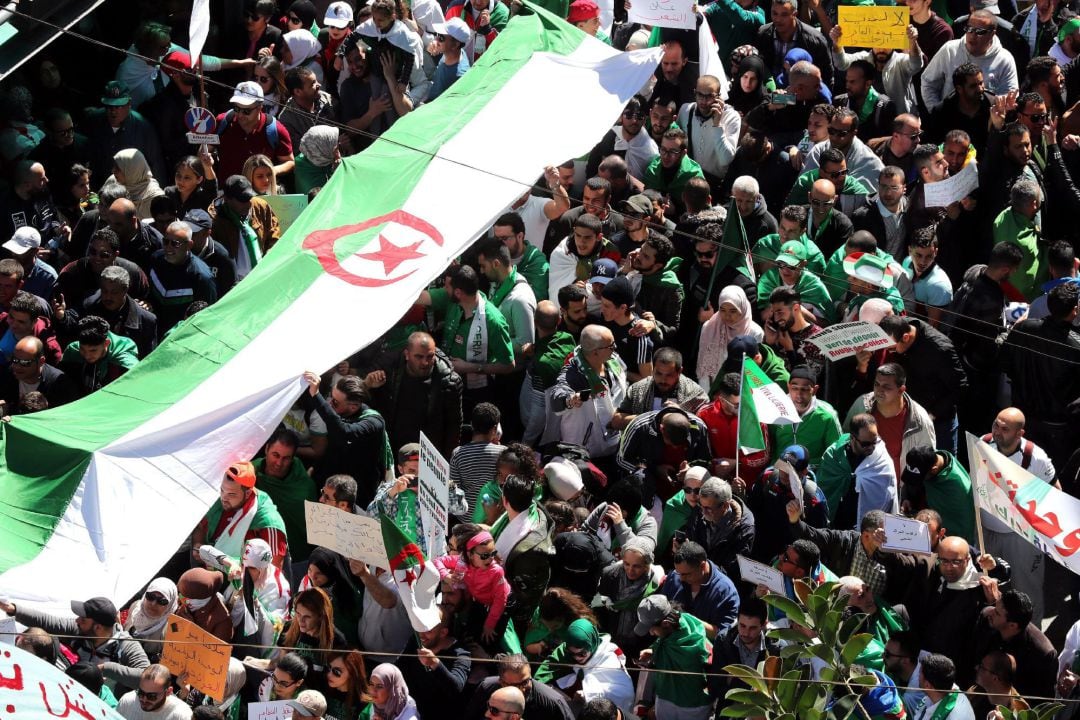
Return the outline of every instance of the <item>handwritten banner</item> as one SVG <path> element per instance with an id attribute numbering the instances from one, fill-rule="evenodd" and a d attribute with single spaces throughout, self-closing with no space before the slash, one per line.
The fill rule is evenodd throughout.
<path id="1" fill-rule="evenodd" d="M 833 325 L 805 340 L 816 347 L 829 360 L 833 361 L 855 355 L 858 349 L 874 351 L 894 346 L 896 342 L 876 324 L 861 321 Z"/>
<path id="2" fill-rule="evenodd" d="M 247 716 L 248 720 L 290 720 L 293 716 L 293 708 L 286 699 L 276 701 L 249 703 L 247 709 Z"/>
<path id="3" fill-rule="evenodd" d="M 177 676 L 187 672 L 187 683 L 219 702 L 224 699 L 226 678 L 232 647 L 193 623 L 174 614 L 169 617 L 166 627 L 161 663 Z"/>
<path id="4" fill-rule="evenodd" d="M 1012 530 L 1074 573 L 1080 574 L 1080 501 L 1048 484 L 1010 460 L 974 435 L 966 433 L 971 479 L 977 506 L 1000 520 Z"/>
<path id="5" fill-rule="evenodd" d="M 910 46 L 906 31 L 910 21 L 910 9 L 905 6 L 852 6 L 840 5 L 838 9 L 838 23 L 842 29 L 842 42 L 845 47 L 860 48 L 889 48 L 903 50 Z"/>
<path id="6" fill-rule="evenodd" d="M 638 23 L 654 27 L 663 27 L 690 30 L 696 29 L 697 17 L 693 10 L 696 0 L 633 0 L 628 13 L 628 19 L 630 23 Z"/>
<path id="7" fill-rule="evenodd" d="M 353 514 L 332 506 L 305 500 L 305 515 L 307 526 L 307 539 L 310 544 L 333 550 L 350 559 L 360 560 L 372 566 L 389 569 L 386 552 L 379 521 L 365 516 Z"/>
<path id="8" fill-rule="evenodd" d="M 977 164 L 973 159 L 956 175 L 941 181 L 923 185 L 925 203 L 925 207 L 946 207 L 965 198 L 973 193 L 978 187 L 978 177 Z"/>
<path id="9" fill-rule="evenodd" d="M 449 466 L 446 460 L 422 431 L 420 437 L 420 454 L 418 498 L 425 537 L 428 557 L 435 558 L 445 554 L 448 525 L 449 487 Z"/>
<path id="10" fill-rule="evenodd" d="M 931 554 L 931 539 L 928 525 L 918 520 L 892 515 L 886 515 L 884 527 L 886 540 L 882 545 L 882 549 L 893 552 L 912 553 L 927 555 Z"/>
<path id="11" fill-rule="evenodd" d="M 771 592 L 782 595 L 786 594 L 782 572 L 777 569 L 738 554 L 737 560 L 742 581 L 758 585 L 763 585 Z"/>
<path id="12" fill-rule="evenodd" d="M 68 718 L 75 720 L 123 720 L 122 716 L 110 708 L 88 689 L 51 664 L 14 646 L 5 646 L 0 653 L 0 719 Z"/>

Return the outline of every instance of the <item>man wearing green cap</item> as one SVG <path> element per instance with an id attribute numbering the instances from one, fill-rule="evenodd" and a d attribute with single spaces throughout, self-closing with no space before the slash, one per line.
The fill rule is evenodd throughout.
<path id="1" fill-rule="evenodd" d="M 87 120 L 83 127 L 91 154 L 90 164 L 94 171 L 95 190 L 109 177 L 114 155 L 122 149 L 137 148 L 142 151 L 155 178 L 171 177 L 171 172 L 167 173 L 157 134 L 152 125 L 141 115 L 132 109 L 131 95 L 126 85 L 118 81 L 112 81 L 106 84 L 101 99 L 102 108 L 87 111 Z"/>
<path id="2" fill-rule="evenodd" d="M 782 286 L 793 288 L 800 298 L 800 303 L 813 311 L 815 317 L 830 323 L 834 317 L 831 299 L 822 281 L 813 273 L 807 270 L 808 263 L 805 245 L 799 239 L 785 243 L 776 259 L 776 266 L 763 274 L 758 283 L 757 295 L 759 309 L 764 310 L 769 308 L 771 295 L 774 290 Z"/>

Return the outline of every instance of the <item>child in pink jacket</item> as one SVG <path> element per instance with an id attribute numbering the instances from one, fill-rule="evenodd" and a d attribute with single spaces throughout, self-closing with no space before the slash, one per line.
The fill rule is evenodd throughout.
<path id="1" fill-rule="evenodd" d="M 463 581 L 469 593 L 476 602 L 488 609 L 481 637 L 485 645 L 495 641 L 497 629 L 511 591 L 502 566 L 497 562 L 494 540 L 488 531 L 480 531 L 465 542 L 465 553 L 458 557 L 449 555 L 438 558 L 435 562 L 442 578 L 461 576 L 463 564 Z"/>

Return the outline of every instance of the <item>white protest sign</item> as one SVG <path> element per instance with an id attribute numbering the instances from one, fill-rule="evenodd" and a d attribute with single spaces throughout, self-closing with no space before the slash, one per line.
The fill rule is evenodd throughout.
<path id="1" fill-rule="evenodd" d="M 884 529 L 886 540 L 882 545 L 882 549 L 887 551 L 930 555 L 931 551 L 931 539 L 928 525 L 918 520 L 892 515 L 886 515 Z"/>
<path id="2" fill-rule="evenodd" d="M 696 29 L 696 14 L 692 11 L 696 0 L 633 0 L 628 13 L 628 22 L 633 23 L 638 23 L 652 27 L 663 27 L 690 30 Z"/>
<path id="3" fill-rule="evenodd" d="M 189 143 L 195 145 L 201 144 L 214 145 L 220 144 L 220 138 L 218 135 L 211 133 L 199 133 L 189 132 L 185 134 Z"/>
<path id="4" fill-rule="evenodd" d="M 445 555 L 448 524 L 449 487 L 449 464 L 423 432 L 420 433 L 420 450 L 418 500 L 427 549 L 427 556 L 431 559 Z"/>
<path id="5" fill-rule="evenodd" d="M 858 349 L 873 351 L 895 346 L 895 341 L 876 324 L 862 321 L 855 321 L 831 326 L 805 340 L 819 349 L 826 358 L 833 361 L 855 355 Z"/>
<path id="6" fill-rule="evenodd" d="M 293 709 L 287 700 L 277 700 L 279 701 L 257 702 L 249 703 L 247 716 L 249 720 L 290 720 L 293 715 Z"/>
<path id="7" fill-rule="evenodd" d="M 192 7 L 189 24 L 189 30 L 190 52 L 193 63 L 201 67 L 201 53 L 210 30 L 210 13 L 209 0 L 195 0 Z"/>
<path id="8" fill-rule="evenodd" d="M 804 509 L 804 489 L 802 483 L 795 470 L 786 460 L 780 459 L 773 464 L 776 472 L 784 474 L 791 492 L 794 500 L 798 506 L 800 515 L 801 515 Z"/>
<path id="9" fill-rule="evenodd" d="M 977 165 L 975 161 L 971 161 L 956 175 L 939 182 L 924 184 L 925 207 L 946 207 L 965 198 L 978 188 L 978 176 Z"/>
<path id="10" fill-rule="evenodd" d="M 75 720 L 124 720 L 116 711 L 111 709 L 93 693 L 53 665 L 11 644 L 0 650 L 0 717 L 21 719 L 68 718 Z"/>
<path id="11" fill-rule="evenodd" d="M 307 539 L 310 545 L 320 546 L 339 553 L 348 558 L 362 561 L 373 566 L 389 569 L 388 561 L 379 520 L 360 515 L 353 514 L 332 506 L 305 500 L 305 516 L 307 527 Z"/>
<path id="12" fill-rule="evenodd" d="M 762 585 L 774 593 L 782 595 L 786 594 L 783 574 L 777 569 L 738 554 L 737 559 L 742 580 L 757 585 Z"/>

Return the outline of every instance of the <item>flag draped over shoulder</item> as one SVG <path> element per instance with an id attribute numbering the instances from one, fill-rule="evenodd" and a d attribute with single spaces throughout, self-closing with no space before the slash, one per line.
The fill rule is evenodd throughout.
<path id="1" fill-rule="evenodd" d="M 796 424 L 800 421 L 800 417 L 789 396 L 774 382 L 765 373 L 752 358 L 744 355 L 739 410 L 739 445 L 742 452 L 747 454 L 766 450 L 766 444 L 761 428 L 761 424 L 772 425 Z"/>
<path id="2" fill-rule="evenodd" d="M 106 595 L 119 603 L 134 595 L 182 542 L 216 498 L 224 471 L 231 462 L 252 457 L 301 392 L 303 371 L 329 368 L 379 337 L 403 315 L 424 288 L 551 165 L 588 152 L 659 65 L 659 48 L 621 54 L 540 8 L 533 14 L 514 18 L 483 58 L 438 100 L 404 116 L 363 153 L 345 160 L 310 206 L 253 272 L 218 302 L 177 327 L 157 349 L 121 378 L 81 401 L 0 424 L 0 595 L 67 613 L 69 599 Z M 567 109 L 573 108 L 574 132 L 564 131 Z"/>

